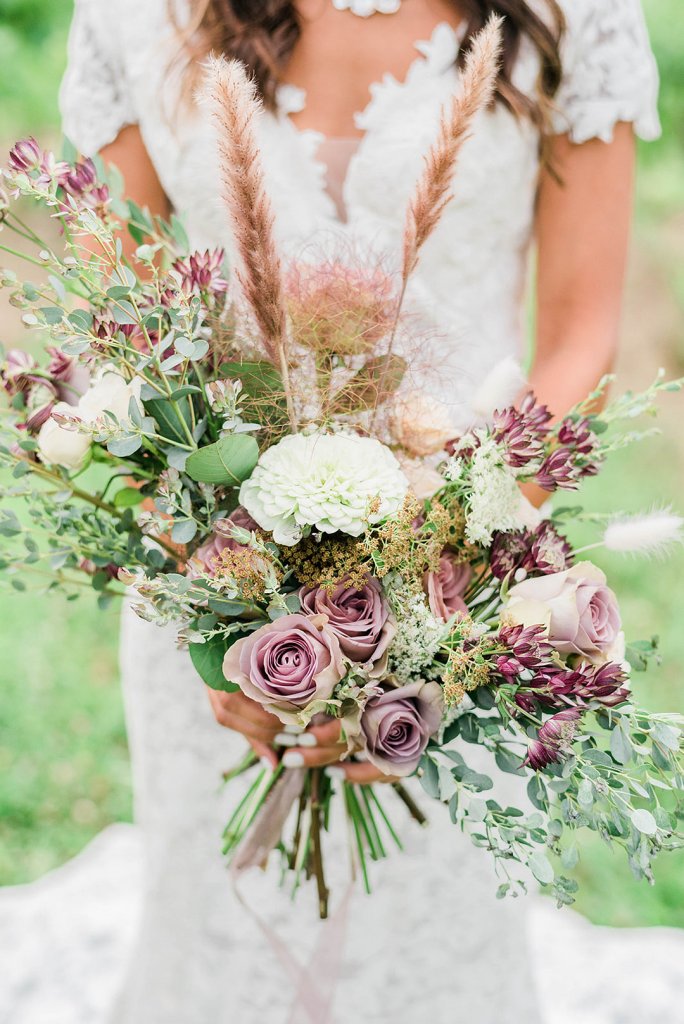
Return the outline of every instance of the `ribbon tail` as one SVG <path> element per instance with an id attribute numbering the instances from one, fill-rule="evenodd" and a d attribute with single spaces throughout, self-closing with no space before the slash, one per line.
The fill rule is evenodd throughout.
<path id="1" fill-rule="evenodd" d="M 286 770 L 271 789 L 261 808 L 236 849 L 231 860 L 231 870 L 236 876 L 249 867 L 262 865 L 271 851 L 279 841 L 287 818 L 294 803 L 300 796 L 304 783 L 306 770 L 301 768 Z"/>

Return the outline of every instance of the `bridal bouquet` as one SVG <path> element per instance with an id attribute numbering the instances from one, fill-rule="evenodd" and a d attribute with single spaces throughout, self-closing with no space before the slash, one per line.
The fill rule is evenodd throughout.
<path id="1" fill-rule="evenodd" d="M 430 797 L 447 804 L 453 823 L 496 859 L 502 895 L 520 890 L 519 863 L 564 904 L 573 900 L 578 829 L 589 828 L 625 851 L 636 875 L 650 879 L 654 855 L 681 844 L 682 720 L 673 715 L 646 713 L 632 701 L 629 670 L 644 668 L 654 645 L 625 642 L 617 600 L 602 571 L 569 543 L 565 531 L 582 518 L 600 531 L 594 548 L 651 553 L 679 539 L 681 520 L 666 511 L 633 518 L 588 516 L 576 507 L 541 514 L 522 496 L 522 483 L 569 491 L 600 470 L 609 453 L 638 436 L 634 416 L 651 410 L 660 391 L 679 387 L 660 378 L 642 394 L 621 396 L 599 411 L 604 384 L 560 421 L 521 388 L 510 366 L 497 369 L 475 400 L 471 425 L 456 431 L 447 409 L 411 382 L 412 338 L 420 328 L 404 310 L 407 282 L 448 199 L 458 151 L 477 112 L 490 101 L 496 70 L 499 26 L 494 21 L 473 46 L 460 94 L 445 113 L 406 216 L 403 250 L 395 270 L 370 253 L 335 252 L 310 261 L 279 256 L 256 143 L 257 103 L 241 64 L 213 63 L 208 99 L 217 127 L 224 199 L 232 217 L 236 266 L 227 269 L 222 251 L 191 252 L 180 221 L 162 222 L 118 196 L 117 181 L 91 160 L 57 159 L 28 138 L 13 147 L 4 176 L 2 224 L 19 238 L 20 254 L 36 267 L 34 283 L 0 271 L 25 324 L 49 342 L 44 360 L 10 350 L 0 368 L 8 408 L 1 426 L 0 461 L 6 468 L 0 526 L 5 549 L 0 567 L 18 590 L 34 575 L 51 589 L 93 586 L 104 609 L 128 587 L 141 617 L 176 625 L 201 679 L 217 691 L 240 690 L 276 716 L 292 736 L 319 722 L 338 721 L 348 760 L 368 760 L 392 781 L 388 787 L 354 785 L 320 769 L 302 769 L 286 752 L 274 772 L 250 753 L 227 777 L 245 775 L 246 785 L 223 838 L 234 870 L 262 861 L 277 847 L 294 882 L 315 875 L 321 916 L 328 911 L 323 848 L 332 805 L 339 800 L 350 822 L 355 863 L 369 887 L 368 863 L 401 842 L 385 805 L 395 795 L 415 819 L 425 820 L 403 778 L 416 774 Z M 17 198 L 48 209 L 61 228 L 63 243 L 58 253 L 21 216 Z M 500 800 L 485 765 L 520 777 L 521 807 Z M 123 259 L 120 234 L 125 227 L 137 243 L 133 262 Z"/>

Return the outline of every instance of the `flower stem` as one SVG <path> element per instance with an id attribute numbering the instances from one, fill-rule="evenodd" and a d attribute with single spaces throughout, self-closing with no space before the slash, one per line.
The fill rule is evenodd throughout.
<path id="1" fill-rule="evenodd" d="M 321 840 L 321 793 L 322 769 L 314 768 L 311 773 L 311 834 L 313 867 L 317 885 L 319 908 L 319 915 L 322 920 L 326 919 L 328 915 L 328 891 L 325 880 L 324 873 Z"/>

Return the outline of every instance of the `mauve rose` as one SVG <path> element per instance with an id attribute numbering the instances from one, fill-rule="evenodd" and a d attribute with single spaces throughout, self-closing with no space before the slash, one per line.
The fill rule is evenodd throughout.
<path id="1" fill-rule="evenodd" d="M 250 636 L 236 642 L 227 652 L 223 664 L 223 672 L 226 679 L 238 685 L 244 694 L 264 706 L 284 722 L 296 721 L 297 712 L 306 707 L 313 699 L 328 700 L 346 670 L 337 638 L 325 625 L 324 616 L 309 617 L 298 613 L 282 617 L 260 628 Z"/>
<path id="2" fill-rule="evenodd" d="M 437 682 L 417 682 L 387 690 L 383 694 L 368 701 L 361 716 L 360 725 L 368 759 L 385 774 L 397 776 L 407 776 L 414 772 L 431 737 L 439 728 L 443 712 L 442 688 Z"/>
<path id="3" fill-rule="evenodd" d="M 527 625 L 544 625 L 550 643 L 561 653 L 567 655 L 577 654 L 593 658 L 608 655 L 615 646 L 621 632 L 621 618 L 615 593 L 607 587 L 605 574 L 590 562 L 582 562 L 565 571 L 527 579 L 511 588 L 502 614 L 506 623 Z"/>
<path id="4" fill-rule="evenodd" d="M 331 592 L 323 588 L 304 587 L 299 591 L 303 611 L 312 614 L 322 614 L 328 617 L 327 628 L 337 636 L 342 652 L 352 661 L 379 668 L 386 660 L 384 656 L 397 628 L 390 616 L 389 606 L 384 598 L 379 580 L 369 577 L 363 588 L 359 589 L 344 583 Z"/>
<path id="5" fill-rule="evenodd" d="M 231 536 L 229 531 L 233 525 L 251 532 L 258 529 L 258 525 L 244 508 L 239 506 L 225 519 L 219 520 L 215 525 L 215 531 L 194 553 L 192 558 L 188 564 L 189 575 L 193 576 L 201 573 L 210 576 L 215 575 L 216 567 L 216 561 L 222 551 L 227 550 L 235 551 L 244 546 Z"/>
<path id="6" fill-rule="evenodd" d="M 439 620 L 446 622 L 455 614 L 466 615 L 467 609 L 463 596 L 473 575 L 468 563 L 459 562 L 453 553 L 445 548 L 440 557 L 439 570 L 426 573 L 423 579 L 423 589 L 427 596 L 431 612 Z"/>

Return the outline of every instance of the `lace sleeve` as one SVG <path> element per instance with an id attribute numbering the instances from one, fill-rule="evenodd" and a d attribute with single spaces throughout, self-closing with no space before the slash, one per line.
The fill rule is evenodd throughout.
<path id="1" fill-rule="evenodd" d="M 69 37 L 67 67 L 60 91 L 60 106 L 64 133 L 84 155 L 93 155 L 116 137 L 121 128 L 138 120 L 128 90 L 123 67 L 116 51 L 114 29 L 99 0 L 75 0 L 75 9 Z"/>
<path id="2" fill-rule="evenodd" d="M 580 143 L 592 138 L 611 141 L 615 124 L 622 121 L 633 123 L 637 133 L 642 139 L 651 140 L 661 134 L 657 110 L 658 72 L 649 41 L 640 0 L 565 0 L 564 5 L 567 25 L 563 56 L 565 70 L 563 83 L 556 99 L 557 108 L 554 120 L 554 130 L 559 133 L 568 133 L 574 142 Z"/>

